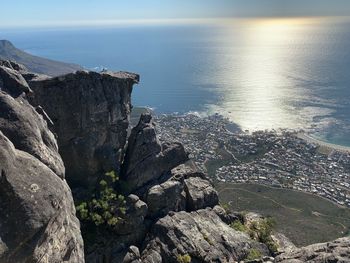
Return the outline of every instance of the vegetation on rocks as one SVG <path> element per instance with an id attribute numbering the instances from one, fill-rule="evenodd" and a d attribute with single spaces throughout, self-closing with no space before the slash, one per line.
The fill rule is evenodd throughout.
<path id="1" fill-rule="evenodd" d="M 178 263 L 190 263 L 191 261 L 191 256 L 187 254 L 183 255 L 179 255 L 177 258 Z"/>
<path id="2" fill-rule="evenodd" d="M 93 194 L 92 199 L 87 201 L 82 202 L 76 207 L 78 216 L 83 222 L 92 223 L 96 226 L 104 225 L 113 228 L 121 220 L 121 216 L 125 214 L 126 210 L 125 206 L 126 202 L 124 196 L 119 194 L 114 190 L 113 185 L 119 178 L 114 171 L 112 171 L 105 174 L 105 178 L 99 182 L 99 190 Z"/>
<path id="3" fill-rule="evenodd" d="M 230 224 L 230 227 L 237 231 L 243 232 L 247 232 L 248 230 L 248 228 L 242 223 L 238 220 L 236 220 Z"/>
<path id="4" fill-rule="evenodd" d="M 259 250 L 255 249 L 250 249 L 248 254 L 246 258 L 247 261 L 251 261 L 254 260 L 259 259 L 263 256 Z"/>
<path id="5" fill-rule="evenodd" d="M 274 253 L 278 250 L 277 244 L 274 242 L 271 236 L 273 230 L 275 225 L 276 224 L 274 219 L 270 217 L 266 218 L 265 218 L 260 221 L 256 222 L 252 222 L 252 223 L 249 227 L 249 232 L 250 237 L 262 243 L 266 244 L 270 251 Z"/>
<path id="6" fill-rule="evenodd" d="M 220 203 L 220 206 L 224 209 L 226 213 L 229 213 L 231 209 L 230 210 L 230 205 L 227 203 Z"/>
<path id="7" fill-rule="evenodd" d="M 248 234 L 251 238 L 257 241 L 265 244 L 272 253 L 275 253 L 278 249 L 277 245 L 272 238 L 271 235 L 273 231 L 275 224 L 276 224 L 274 219 L 270 217 L 268 217 L 259 221 L 255 221 L 250 224 L 248 226 L 244 224 L 240 221 L 236 220 L 230 224 L 230 227 L 237 231 L 244 232 Z"/>

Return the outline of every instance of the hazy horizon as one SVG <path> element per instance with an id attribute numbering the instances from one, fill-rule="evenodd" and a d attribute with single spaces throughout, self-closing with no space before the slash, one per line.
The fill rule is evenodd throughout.
<path id="1" fill-rule="evenodd" d="M 308 17 L 331 16 L 346 16 L 350 15 L 350 1 L 346 0 L 308 0 L 307 2 L 303 0 L 286 1 L 274 0 L 222 0 L 218 1 L 204 0 L 194 0 L 190 1 L 182 0 L 151 0 L 147 1 L 139 0 L 135 0 L 132 2 L 119 2 L 111 0 L 95 1 L 88 2 L 81 0 L 72 1 L 64 0 L 55 3 L 42 0 L 38 0 L 29 2 L 22 0 L 8 2 L 2 3 L 2 14 L 0 18 L 0 28 L 7 28 L 17 27 L 89 26 L 131 24 L 170 23 L 178 22 L 205 21 L 211 19 L 285 17 Z"/>

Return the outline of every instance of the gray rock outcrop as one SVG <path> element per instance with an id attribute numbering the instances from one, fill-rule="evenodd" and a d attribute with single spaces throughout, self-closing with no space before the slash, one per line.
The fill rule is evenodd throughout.
<path id="1" fill-rule="evenodd" d="M 150 188 L 147 194 L 146 202 L 147 202 L 149 209 L 149 217 L 154 218 L 158 218 L 166 215 L 171 211 L 182 211 L 186 210 L 186 196 L 184 191 L 184 187 L 182 182 L 175 180 L 169 180 L 159 185 L 156 185 Z"/>
<path id="2" fill-rule="evenodd" d="M 343 263 L 350 262 L 350 237 L 344 237 L 331 242 L 316 244 L 300 248 L 296 248 L 280 255 L 275 258 L 275 262 L 286 263 L 299 263 L 306 262 L 310 263 L 327 262 L 336 262 Z"/>
<path id="3" fill-rule="evenodd" d="M 188 160 L 188 156 L 183 147 L 180 143 L 165 143 L 161 144 L 157 138 L 155 128 L 150 114 L 142 114 L 138 125 L 132 129 L 131 134 L 128 141 L 128 145 L 123 164 L 121 176 L 122 180 L 127 182 L 128 191 L 132 192 L 145 186 L 160 178 L 164 173 L 168 172 L 173 168 L 187 161 Z"/>
<path id="4" fill-rule="evenodd" d="M 142 263 L 140 258 L 140 254 L 139 249 L 135 246 L 130 246 L 128 252 L 124 258 L 123 261 L 123 263 Z"/>
<path id="5" fill-rule="evenodd" d="M 186 179 L 185 180 L 185 188 L 187 204 L 187 210 L 193 211 L 204 208 L 209 207 L 213 207 L 218 204 L 219 200 L 218 195 L 216 191 L 208 180 L 197 177 L 191 177 Z"/>
<path id="6" fill-rule="evenodd" d="M 119 172 L 127 137 L 131 104 L 130 98 L 133 85 L 139 81 L 139 76 L 134 74 L 122 72 L 116 73 L 100 73 L 80 71 L 76 73 L 49 79 L 35 79 L 29 83 L 36 94 L 30 98 L 33 105 L 41 105 L 55 125 L 51 128 L 58 137 L 59 149 L 67 170 L 66 177 L 71 186 L 75 186 L 85 184 L 85 186 L 94 186 L 98 174 L 113 170 Z"/>
<path id="7" fill-rule="evenodd" d="M 237 213 L 237 214 L 227 211 L 221 206 L 220 205 L 216 205 L 213 209 L 214 212 L 220 217 L 222 221 L 229 225 L 235 221 L 243 221 L 243 217 L 242 215 Z"/>
<path id="8" fill-rule="evenodd" d="M 146 241 L 147 245 L 141 256 L 144 263 L 179 262 L 179 258 L 185 255 L 189 256 L 193 262 L 234 262 L 244 260 L 252 249 L 260 251 L 262 255 L 269 255 L 268 249 L 262 244 L 252 240 L 244 233 L 236 231 L 223 222 L 220 218 L 211 208 L 190 212 L 181 212 L 171 213 L 165 217 L 158 220 L 152 228 L 150 238 Z"/>
<path id="9" fill-rule="evenodd" d="M 23 77 L 19 72 L 13 69 L 13 66 L 11 62 L 3 61 L 0 60 L 0 90 L 6 92 L 12 96 L 17 97 L 23 93 L 27 93 L 31 92 L 31 90 L 25 79 Z"/>
<path id="10" fill-rule="evenodd" d="M 213 207 L 218 204 L 218 195 L 216 191 L 204 174 L 196 171 L 187 165 L 180 165 L 171 170 L 170 174 L 170 178 L 163 183 L 154 186 L 149 189 L 146 196 L 146 202 L 149 208 L 149 217 L 154 218 L 159 218 L 164 216 L 171 211 L 175 212 L 180 211 L 193 211 L 209 207 Z"/>
<path id="11" fill-rule="evenodd" d="M 28 71 L 26 67 L 24 65 L 20 64 L 17 63 L 11 60 L 6 60 L 0 59 L 0 66 L 3 66 L 9 69 L 15 70 L 16 71 L 21 74 L 25 74 L 29 72 Z"/>
<path id="12" fill-rule="evenodd" d="M 118 223 L 113 230 L 97 232 L 93 239 L 86 242 L 90 243 L 86 247 L 86 262 L 103 263 L 107 262 L 114 263 L 121 263 L 128 252 L 128 247 L 132 244 L 140 244 L 144 240 L 147 233 L 147 227 L 145 221 L 144 221 L 147 214 L 147 205 L 135 195 L 129 195 L 126 199 L 126 213 Z"/>
<path id="13" fill-rule="evenodd" d="M 0 262 L 9 263 L 16 262 L 20 263 L 49 262 L 57 263 L 62 262 L 73 263 L 84 262 L 83 242 L 80 231 L 80 224 L 75 215 L 75 208 L 71 192 L 64 178 L 64 168 L 62 160 L 58 152 L 56 140 L 44 120 L 26 100 L 25 94 L 30 92 L 29 86 L 23 78 L 20 73 L 9 67 L 9 64 L 3 63 L 0 79 L 1 86 L 0 97 Z"/>
<path id="14" fill-rule="evenodd" d="M 14 144 L 16 148 L 27 152 L 37 158 L 51 169 L 55 173 L 62 178 L 64 177 L 65 170 L 63 162 L 58 152 L 58 146 L 53 134 L 49 130 L 45 121 L 41 115 L 31 106 L 25 98 L 21 97 L 14 98 L 4 92 L 0 92 L 0 129 L 7 138 Z"/>

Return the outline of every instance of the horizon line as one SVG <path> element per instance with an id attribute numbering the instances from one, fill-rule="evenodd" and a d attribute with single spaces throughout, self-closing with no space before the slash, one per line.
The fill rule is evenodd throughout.
<path id="1" fill-rule="evenodd" d="M 117 26 L 156 25 L 172 25 L 202 24 L 218 22 L 226 22 L 235 20 L 268 19 L 300 19 L 335 18 L 349 18 L 350 16 L 326 16 L 318 15 L 320 16 L 313 15 L 315 16 L 243 16 L 229 17 L 207 18 L 176 18 L 154 19 L 115 19 L 93 20 L 83 20 L 61 21 L 52 21 L 44 23 L 42 22 L 35 22 L 24 25 L 22 24 L 10 24 L 6 25 L 2 24 L 0 26 L 1 29 L 31 29 L 40 28 L 44 29 L 51 28 L 82 27 L 82 28 L 89 27 L 99 27 L 104 26 L 106 27 Z"/>

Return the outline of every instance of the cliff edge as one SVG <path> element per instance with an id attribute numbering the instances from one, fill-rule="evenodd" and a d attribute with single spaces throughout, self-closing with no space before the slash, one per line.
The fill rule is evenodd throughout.
<path id="1" fill-rule="evenodd" d="M 60 155 L 55 137 L 49 129 L 45 120 L 27 100 L 27 95 L 32 92 L 27 83 L 22 76 L 14 67 L 15 63 L 1 63 L 8 66 L 0 66 L 0 200 L 0 262 L 8 263 L 13 262 L 84 262 L 83 243 L 80 231 L 80 224 L 75 215 L 75 209 L 71 191 L 65 179 L 65 169 Z"/>

